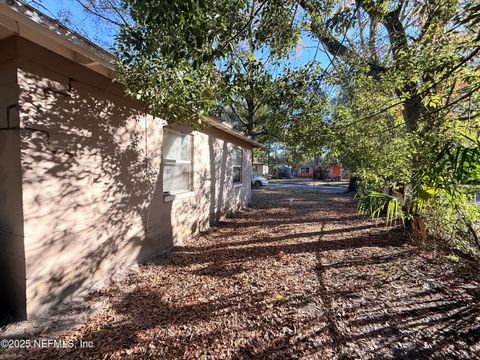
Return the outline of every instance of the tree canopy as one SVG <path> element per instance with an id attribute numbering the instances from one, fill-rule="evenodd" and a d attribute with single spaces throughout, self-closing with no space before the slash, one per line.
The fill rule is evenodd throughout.
<path id="1" fill-rule="evenodd" d="M 469 200 L 480 181 L 478 162 L 480 69 L 479 6 L 473 1 L 439 0 L 364 0 L 348 1 L 326 0 L 288 0 L 186 1 L 173 4 L 167 1 L 144 1 L 130 0 L 123 3 L 133 21 L 121 29 L 117 41 L 120 72 L 126 81 L 130 93 L 147 104 L 153 112 L 171 121 L 189 121 L 194 125 L 210 114 L 229 121 L 250 136 L 261 137 L 263 141 L 283 143 L 307 157 L 318 153 L 325 147 L 351 167 L 360 183 L 360 206 L 374 216 L 384 212 L 409 223 L 421 215 L 425 220 L 439 209 L 455 209 L 444 218 L 470 234 L 462 244 L 465 248 L 480 247 L 477 232 L 478 208 Z M 293 66 L 295 47 L 306 37 L 313 38 L 328 56 L 330 62 L 322 65 L 313 58 L 298 66 Z"/>

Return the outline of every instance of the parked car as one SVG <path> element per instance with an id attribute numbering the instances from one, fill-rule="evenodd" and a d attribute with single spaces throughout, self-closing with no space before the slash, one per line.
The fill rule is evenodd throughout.
<path id="1" fill-rule="evenodd" d="M 257 186 L 257 187 L 264 186 L 268 185 L 268 180 L 264 177 L 256 175 L 253 175 L 252 178 L 252 185 Z"/>

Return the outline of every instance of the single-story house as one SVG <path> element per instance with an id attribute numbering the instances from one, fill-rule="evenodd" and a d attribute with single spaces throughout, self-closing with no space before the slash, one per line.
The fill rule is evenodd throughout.
<path id="1" fill-rule="evenodd" d="M 310 178 L 314 176 L 315 170 L 320 168 L 321 167 L 312 165 L 304 164 L 300 164 L 295 167 L 296 175 L 298 177 L 310 177 Z"/>
<path id="2" fill-rule="evenodd" d="M 252 148 L 262 145 L 211 118 L 203 130 L 195 130 L 187 125 L 170 126 L 164 121 L 149 114 L 143 105 L 125 96 L 123 84 L 113 81 L 112 55 L 57 22 L 21 2 L 0 0 L 0 259 L 1 313 L 9 312 L 19 319 L 36 317 L 75 294 L 87 291 L 115 273 L 182 243 L 223 216 L 247 205 L 251 195 Z"/>
<path id="3" fill-rule="evenodd" d="M 269 174 L 269 169 L 268 165 L 265 164 L 260 162 L 253 162 L 252 164 L 252 168 L 253 174 L 261 175 L 265 175 Z"/>
<path id="4" fill-rule="evenodd" d="M 336 180 L 349 179 L 351 175 L 351 170 L 347 168 L 342 166 L 341 164 L 333 163 L 323 166 L 322 165 L 323 174 L 323 178 L 327 180 Z"/>
<path id="5" fill-rule="evenodd" d="M 306 163 L 302 163 L 298 164 L 294 167 L 295 172 L 295 176 L 299 177 L 320 178 L 321 178 L 322 171 L 321 173 L 321 167 L 319 162 L 314 160 Z"/>
<path id="6" fill-rule="evenodd" d="M 350 178 L 351 173 L 350 169 L 344 167 L 340 164 L 336 163 L 329 163 L 324 164 L 312 161 L 313 162 L 297 164 L 295 167 L 295 176 L 299 177 L 303 177 L 330 180 L 337 180 L 346 179 Z"/>

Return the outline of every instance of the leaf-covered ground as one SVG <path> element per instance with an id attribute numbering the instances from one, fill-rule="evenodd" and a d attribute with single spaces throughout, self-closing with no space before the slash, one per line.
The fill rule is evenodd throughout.
<path id="1" fill-rule="evenodd" d="M 225 359 L 348 359 L 393 358 L 397 359 L 448 358 L 472 359 L 480 357 L 480 294 L 478 268 L 463 260 L 456 262 L 440 253 L 435 255 L 408 245 L 402 228 L 387 228 L 378 226 L 356 215 L 353 201 L 349 195 L 262 189 L 253 193 L 253 207 L 221 223 L 209 232 L 191 240 L 187 244 L 145 266 L 121 283 L 116 283 L 93 296 L 108 299 L 108 308 L 88 320 L 81 328 L 64 335 L 66 339 L 81 339 L 92 342 L 93 349 L 38 349 L 19 353 L 23 358 L 42 359 L 66 358 Z"/>

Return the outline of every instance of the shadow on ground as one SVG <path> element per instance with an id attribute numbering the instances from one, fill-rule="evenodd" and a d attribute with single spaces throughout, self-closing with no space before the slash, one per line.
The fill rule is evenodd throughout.
<path id="1" fill-rule="evenodd" d="M 89 320 L 79 331 L 67 333 L 66 337 L 93 341 L 94 349 L 51 349 L 30 351 L 21 355 L 37 359 L 61 355 L 65 358 L 89 357 L 110 358 L 161 358 L 326 359 L 375 358 L 406 359 L 469 359 L 478 357 L 480 349 L 480 293 L 477 269 L 466 263 L 450 263 L 443 254 L 435 256 L 408 245 L 402 228 L 376 225 L 357 216 L 352 199 L 348 195 L 295 192 L 274 189 L 255 192 L 252 207 L 222 222 L 218 226 L 168 255 L 158 258 L 122 283 L 116 283 L 95 296 L 108 297 L 109 308 Z"/>

